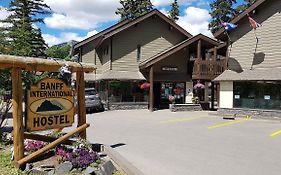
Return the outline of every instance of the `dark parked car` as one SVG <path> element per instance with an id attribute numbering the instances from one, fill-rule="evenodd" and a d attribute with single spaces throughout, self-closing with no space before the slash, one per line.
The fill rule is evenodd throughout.
<path id="1" fill-rule="evenodd" d="M 86 88 L 85 91 L 85 100 L 86 110 L 89 111 L 93 110 L 100 111 L 104 111 L 104 106 L 99 95 L 95 89 L 96 88 Z"/>

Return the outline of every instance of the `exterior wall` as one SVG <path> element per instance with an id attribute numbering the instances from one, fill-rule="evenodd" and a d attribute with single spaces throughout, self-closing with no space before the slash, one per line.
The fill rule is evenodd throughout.
<path id="1" fill-rule="evenodd" d="M 220 103 L 219 101 L 220 106 L 218 107 L 223 108 L 233 108 L 233 82 L 220 82 Z"/>
<path id="2" fill-rule="evenodd" d="M 111 70 L 111 59 L 110 61 L 111 54 L 110 52 L 111 48 L 110 39 L 108 39 L 102 43 L 97 50 L 97 54 L 99 59 L 100 59 L 101 63 L 102 67 L 101 65 L 101 71 L 99 72 L 103 73 L 109 70 Z"/>
<path id="3" fill-rule="evenodd" d="M 119 33 L 113 37 L 113 56 L 112 69 L 118 71 L 137 71 L 139 68 L 139 62 L 137 62 L 137 46 L 140 45 L 141 47 L 141 61 L 149 58 L 188 38 L 174 29 L 170 29 L 168 24 L 157 17 L 151 17 L 133 27 Z"/>
<path id="4" fill-rule="evenodd" d="M 154 66 L 155 77 L 155 81 L 180 81 L 182 82 L 191 81 L 191 75 L 188 75 L 187 71 L 188 59 L 188 55 L 186 51 L 182 50 L 160 61 L 156 64 Z M 163 71 L 162 68 L 164 67 L 174 67 L 178 69 L 177 71 Z"/>
<path id="5" fill-rule="evenodd" d="M 279 31 L 281 27 L 281 1 L 267 1 L 256 10 L 257 13 L 253 15 L 251 13 L 252 18 L 263 25 L 256 29 L 256 33 L 258 40 L 257 49 L 256 46 L 256 40 L 254 31 L 250 25 L 248 19 L 246 18 L 240 21 L 238 24 L 239 25 L 237 29 L 230 32 L 230 39 L 234 42 L 231 49 L 230 56 L 229 65 L 229 69 L 233 70 L 250 69 L 253 63 L 253 68 L 266 68 L 281 67 L 281 61 L 280 57 L 281 53 L 281 32 Z M 254 57 L 255 49 L 255 47 L 256 49 L 256 53 Z"/>
<path id="6" fill-rule="evenodd" d="M 94 46 L 93 42 L 89 42 L 89 43 L 83 46 L 82 49 L 82 62 L 95 64 L 97 68 L 97 69 L 96 73 L 99 74 L 103 73 L 102 72 L 102 64 L 101 60 L 102 61 L 96 51 L 93 47 Z"/>

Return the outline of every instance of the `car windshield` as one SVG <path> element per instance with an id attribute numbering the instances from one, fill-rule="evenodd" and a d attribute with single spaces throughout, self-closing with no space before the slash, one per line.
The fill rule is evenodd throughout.
<path id="1" fill-rule="evenodd" d="M 85 95 L 96 95 L 97 94 L 96 90 L 85 90 Z"/>

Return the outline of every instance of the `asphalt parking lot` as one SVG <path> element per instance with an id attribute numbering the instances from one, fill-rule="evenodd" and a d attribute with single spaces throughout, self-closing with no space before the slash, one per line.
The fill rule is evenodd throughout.
<path id="1" fill-rule="evenodd" d="M 173 113 L 168 110 L 158 111 L 151 113 L 146 110 L 139 110 L 135 111 L 109 111 L 101 113 L 96 113 L 87 115 L 87 122 L 92 125 L 87 130 L 88 138 L 91 142 L 109 145 L 116 145 L 115 150 L 146 175 L 227 175 L 280 175 L 281 173 L 281 121 L 260 120 L 247 118 L 241 118 L 234 120 L 225 120 L 220 117 L 208 114 L 208 112 L 179 112 Z"/>

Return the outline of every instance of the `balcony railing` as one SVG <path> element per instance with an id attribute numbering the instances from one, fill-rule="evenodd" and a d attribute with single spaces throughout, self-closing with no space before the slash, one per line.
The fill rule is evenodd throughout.
<path id="1" fill-rule="evenodd" d="M 195 59 L 195 63 L 194 63 L 192 79 L 193 79 L 212 80 L 218 76 L 226 70 L 227 66 L 227 59 L 225 58 L 218 60 L 213 60 L 209 59 L 207 60 Z"/>

